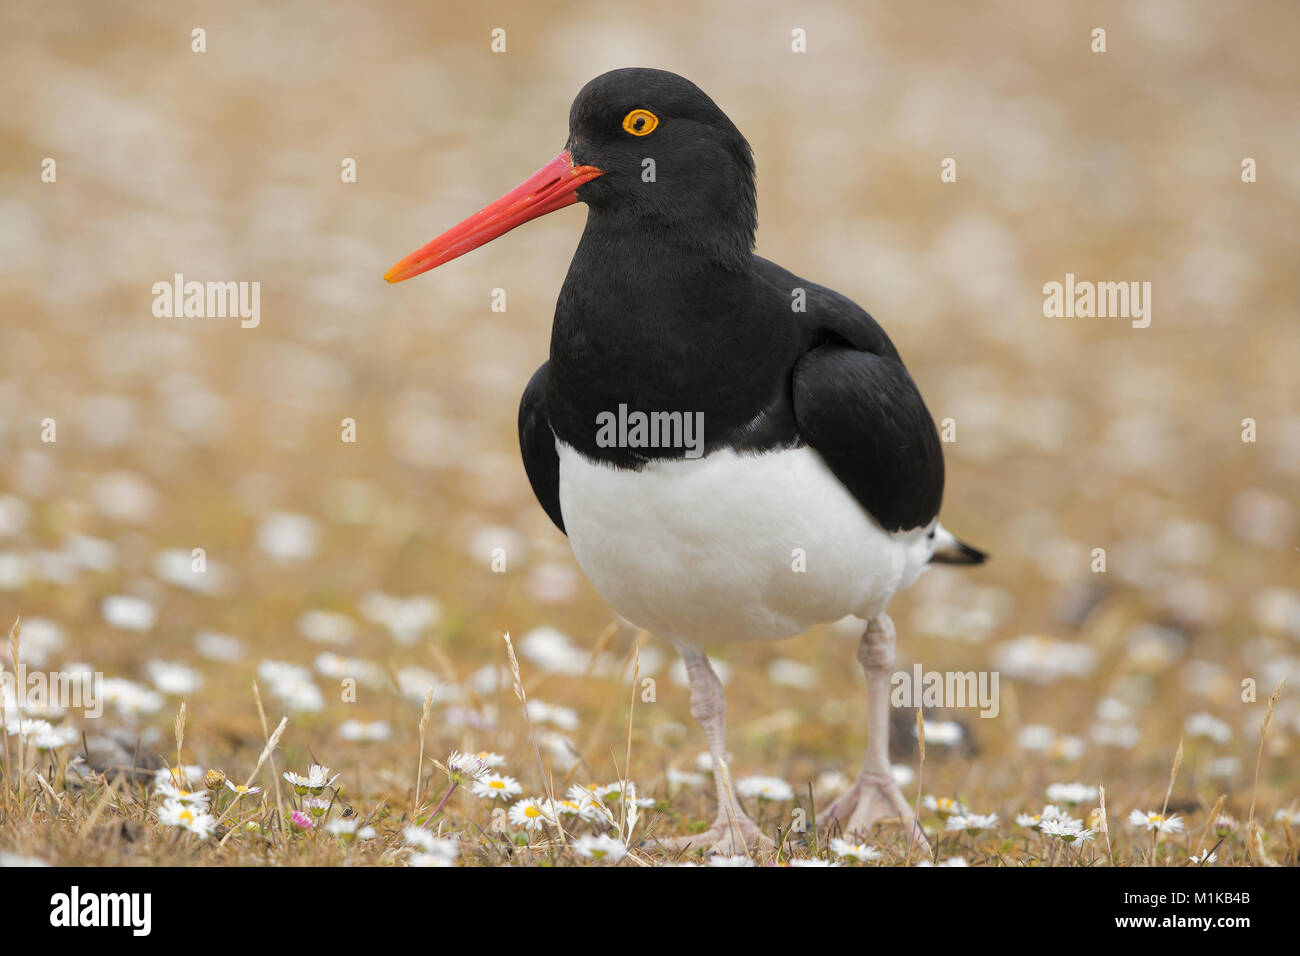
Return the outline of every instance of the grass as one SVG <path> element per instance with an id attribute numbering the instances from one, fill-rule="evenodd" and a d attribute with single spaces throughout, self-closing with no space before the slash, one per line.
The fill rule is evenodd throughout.
<path id="1" fill-rule="evenodd" d="M 701 854 L 664 854 L 654 838 L 702 830 L 711 816 L 706 786 L 667 793 L 662 772 L 663 751 L 646 738 L 653 723 L 638 718 L 658 703 L 637 705 L 643 686 L 637 681 L 571 677 L 566 684 L 586 687 L 590 756 L 564 772 L 546 759 L 538 736 L 545 733 L 527 717 L 527 678 L 508 636 L 501 644 L 509 669 L 508 692 L 519 706 L 501 711 L 502 731 L 480 738 L 505 756 L 505 771 L 518 772 L 525 794 L 563 796 L 573 782 L 632 778 L 596 800 L 606 811 L 531 829 L 509 821 L 503 803 L 479 799 L 443 751 L 466 738 L 441 727 L 431 691 L 419 708 L 391 693 L 392 740 L 358 749 L 322 743 L 323 727 L 317 715 L 280 717 L 273 731 L 259 713 L 260 739 L 232 742 L 193 722 L 194 714 L 212 711 L 178 702 L 159 778 L 198 762 L 206 772 L 191 785 L 207 797 L 210 824 L 203 835 L 164 820 L 163 799 L 155 776 L 69 771 L 85 744 L 45 750 L 29 747 L 23 733 L 6 737 L 0 852 L 71 865 L 401 865 L 415 862 L 463 865 L 608 865 L 581 853 L 584 840 L 603 833 L 614 839 L 623 866 L 707 861 Z M 1069 843 L 1015 824 L 1016 812 L 1037 812 L 1046 799 L 1032 790 L 978 785 L 979 776 L 963 774 L 960 761 L 926 749 L 920 711 L 916 805 L 935 851 L 928 859 L 910 846 L 902 828 L 886 823 L 861 839 L 879 851 L 866 863 L 846 853 L 839 841 L 844 835 L 818 821 L 818 783 L 801 780 L 790 800 L 737 799 L 778 845 L 749 854 L 753 865 L 778 865 L 817 860 L 853 865 L 901 865 L 957 859 L 970 865 L 1037 866 L 1203 865 L 1193 855 L 1210 849 L 1217 865 L 1296 865 L 1297 844 L 1289 820 L 1255 813 L 1279 802 L 1259 781 L 1269 777 L 1265 745 L 1281 686 L 1268 703 L 1259 732 L 1257 777 L 1250 788 L 1217 795 L 1205 784 L 1181 785 L 1186 752 L 1180 739 L 1163 788 L 1162 817 L 1174 808 L 1187 825 L 1170 835 L 1133 828 L 1100 808 L 1151 804 L 1155 781 L 1121 773 L 1099 778 L 1096 797 L 1066 808 L 1092 828 L 1095 839 Z M 284 765 L 305 773 L 308 760 L 337 764 L 339 778 L 332 786 L 294 787 L 276 773 Z M 993 829 L 945 831 L 952 810 L 998 810 L 1001 819 Z M 920 781 L 937 778 L 959 806 L 926 811 Z M 632 639 L 622 676 L 640 676 L 640 639 Z M 331 820 L 371 830 L 368 839 L 328 832 Z M 255 681 L 244 699 L 227 706 L 261 711 L 261 691 Z M 9 643 L 12 660 L 21 661 L 21 629 L 15 622 Z M 247 797 L 231 791 L 225 780 L 261 788 Z M 1216 819 L 1245 808 L 1245 823 L 1216 823 Z M 968 780 L 958 793 L 942 781 Z M 655 794 L 645 807 L 628 797 Z M 620 708 L 624 731 L 615 737 Z M 152 725 L 169 723 L 161 712 Z M 309 800 L 321 801 L 314 816 Z"/>
<path id="2" fill-rule="evenodd" d="M 957 709 L 897 715 L 892 752 L 940 862 L 957 856 L 974 865 L 1179 866 L 1212 849 L 1218 866 L 1296 864 L 1300 793 L 1300 620 L 1294 237 L 1295 180 L 1276 159 L 1294 154 L 1296 6 L 1256 3 L 1249 18 L 1210 3 L 1159 14 L 1121 3 L 1107 14 L 1111 52 L 1089 51 L 1098 12 L 1005 3 L 958 16 L 919 4 L 827 8 L 809 23 L 809 53 L 793 55 L 773 16 L 737 17 L 729 6 L 676 2 L 611 12 L 591 0 L 559 5 L 515 5 L 509 56 L 489 56 L 481 24 L 399 4 L 387 17 L 366 6 L 224 4 L 203 13 L 212 51 L 189 52 L 190 16 L 143 3 L 61 19 L 24 0 L 0 11 L 0 61 L 29 96 L 11 97 L 0 133 L 0 246 L 0 614 L 21 619 L 0 665 L 69 674 L 82 663 L 114 683 L 103 718 L 50 713 L 0 699 L 6 725 L 44 715 L 72 737 L 43 750 L 41 734 L 1 734 L 0 854 L 71 865 L 400 865 L 449 859 L 422 831 L 457 841 L 456 865 L 587 865 L 596 830 L 631 846 L 622 866 L 672 862 L 645 838 L 704 830 L 715 818 L 712 783 L 676 784 L 704 748 L 668 645 L 614 621 L 533 499 L 517 455 L 517 396 L 546 354 L 551 314 L 582 218 L 561 211 L 417 281 L 387 288 L 381 275 L 399 257 L 530 173 L 563 139 L 567 104 L 626 38 L 702 84 L 750 138 L 759 164 L 760 253 L 863 304 L 890 332 L 937 421 L 952 420 L 943 522 L 995 557 L 970 573 L 937 568 L 892 603 L 902 668 L 1002 672 L 998 717 Z M 838 837 L 822 813 L 864 752 L 866 711 L 855 629 L 831 625 L 785 642 L 726 647 L 729 768 L 739 802 L 781 846 L 756 862 L 826 858 Z M 452 750 L 498 752 L 526 798 L 628 780 L 653 804 L 633 809 L 611 793 L 602 820 L 528 831 L 445 773 Z M 1042 286 L 1070 273 L 1092 281 L 1153 281 L 1153 324 L 1044 318 Z M 150 288 L 180 272 L 199 281 L 261 281 L 262 324 L 153 316 Z M 219 782 L 205 839 L 161 821 L 156 769 L 183 765 L 261 789 L 241 799 Z M 1097 833 L 1072 845 L 1017 825 L 1017 815 L 1043 811 L 1051 784 L 1096 788 L 1068 809 Z M 340 775 L 309 830 L 292 827 L 307 798 L 282 778 L 316 763 Z M 907 834 L 889 824 L 864 837 L 881 855 L 862 866 L 909 863 Z M 993 830 L 948 833 L 930 801 L 999 818 Z M 1128 818 L 1165 809 L 1185 826 L 1156 838 Z M 793 796 L 764 802 L 746 792 L 755 774 L 780 778 Z M 374 838 L 347 840 L 325 830 L 335 820 L 374 828 Z M 942 158 L 958 159 L 958 182 L 939 181 Z M 1240 180 L 1244 156 L 1259 160 L 1258 182 Z M 358 181 L 340 182 L 342 159 L 357 159 Z M 509 289 L 509 311 L 491 311 L 495 289 Z M 40 180 L 43 158 L 57 159 L 57 182 Z M 541 627 L 568 635 L 545 654 Z"/>

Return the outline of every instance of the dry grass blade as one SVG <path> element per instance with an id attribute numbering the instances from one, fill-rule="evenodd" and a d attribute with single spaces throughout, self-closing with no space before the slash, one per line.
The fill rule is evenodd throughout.
<path id="1" fill-rule="evenodd" d="M 1280 867 L 1281 865 L 1269 855 L 1264 846 L 1262 829 L 1257 822 L 1252 820 L 1248 825 L 1248 838 L 1247 842 L 1248 854 L 1252 862 L 1257 865 L 1262 865 L 1266 867 Z"/>
<path id="2" fill-rule="evenodd" d="M 1099 794 L 1099 807 L 1100 811 L 1099 824 L 1105 838 L 1109 862 L 1113 866 L 1115 862 L 1113 848 L 1111 842 L 1109 823 L 1109 816 L 1106 803 L 1106 795 L 1104 786 L 1099 784 L 1098 788 Z"/>
<path id="3" fill-rule="evenodd" d="M 529 740 L 536 760 L 542 784 L 546 792 L 547 806 L 555 821 L 555 827 L 565 839 L 563 828 L 558 823 L 558 815 L 554 813 L 555 802 L 552 783 L 545 769 L 529 712 L 526 694 L 522 680 L 518 662 L 509 632 L 505 631 L 503 635 L 513 679 L 513 689 L 522 706 Z"/>
<path id="4" fill-rule="evenodd" d="M 277 815 L 277 827 L 283 827 L 284 815 L 281 791 L 281 780 L 273 753 L 269 758 L 271 767 L 272 778 L 275 788 Z M 270 737 L 269 728 L 258 685 L 255 679 L 252 684 L 252 690 L 264 739 L 269 741 Z"/>
<path id="5" fill-rule="evenodd" d="M 423 763 L 427 728 L 431 717 L 434 691 L 431 686 L 425 697 L 421 716 L 418 726 L 419 750 L 417 761 L 417 773 L 414 785 L 410 813 L 413 817 L 419 804 L 422 783 Z"/>
<path id="6" fill-rule="evenodd" d="M 1287 847 L 1287 857 L 1291 865 L 1295 865 L 1300 862 L 1296 837 L 1293 828 L 1289 822 L 1284 817 L 1281 822 L 1284 837 Z"/>
<path id="7" fill-rule="evenodd" d="M 1282 679 L 1277 686 L 1268 703 L 1265 717 L 1260 728 L 1260 735 L 1252 794 L 1247 823 L 1248 833 L 1252 832 L 1251 828 L 1254 823 L 1260 772 L 1267 733 L 1280 694 L 1286 681 Z"/>
<path id="8" fill-rule="evenodd" d="M 909 843 L 907 859 L 907 865 L 911 865 L 913 853 L 918 843 L 917 836 L 921 830 L 920 811 L 925 761 L 925 732 L 922 708 L 918 706 L 916 713 L 916 724 L 918 740 L 919 757 L 917 779 L 917 791 L 914 806 L 914 823 L 912 831 L 909 835 Z"/>
<path id="9" fill-rule="evenodd" d="M 1226 802 L 1226 795 L 1221 794 L 1212 807 L 1207 817 L 1205 825 L 1195 847 L 1195 853 L 1199 854 L 1204 847 L 1208 835 Z"/>
<path id="10" fill-rule="evenodd" d="M 1160 814 L 1162 821 L 1166 818 L 1169 802 L 1174 784 L 1182 763 L 1184 750 L 1182 737 L 1181 737 L 1172 763 L 1165 796 Z M 1151 849 L 1153 866 L 1158 864 L 1158 858 L 1161 827 L 1157 827 L 1152 830 L 1152 845 Z"/>
<path id="11" fill-rule="evenodd" d="M 4 761 L 5 774 L 3 779 L 4 803 L 7 814 L 11 814 L 10 801 L 10 774 L 12 767 L 8 730 L 8 720 L 3 689 L 4 667 L 0 664 L 0 735 L 3 739 Z"/>
<path id="12" fill-rule="evenodd" d="M 106 782 L 106 790 L 100 794 L 100 798 L 96 802 L 94 808 L 78 830 L 78 840 L 84 839 L 92 830 L 104 811 L 117 796 L 117 788 L 123 778 L 119 777 L 110 782 Z"/>
<path id="13" fill-rule="evenodd" d="M 631 682 L 631 691 L 626 729 L 625 772 L 620 775 L 620 780 L 624 787 L 630 786 L 630 775 L 633 720 L 638 687 L 640 668 L 640 644 L 638 640 L 634 645 L 633 678 Z M 622 802 L 623 810 L 620 831 L 626 829 L 625 846 L 630 839 L 631 827 L 629 823 L 629 799 L 625 791 Z M 631 816 L 633 826 L 635 822 L 635 802 L 631 803 L 633 810 Z"/>
<path id="14" fill-rule="evenodd" d="M 183 763 L 181 754 L 183 747 L 186 726 L 187 706 L 186 702 L 182 701 L 174 723 L 174 734 L 176 745 L 176 766 L 178 770 L 183 767 Z"/>
<path id="15" fill-rule="evenodd" d="M 21 696 L 16 680 L 15 687 L 15 709 L 17 714 L 19 730 L 18 739 L 17 785 L 18 801 L 22 803 L 25 791 L 26 757 L 26 735 L 22 732 L 23 714 Z M 21 628 L 21 617 L 17 617 L 11 628 L 9 639 L 12 666 L 16 676 L 21 674 L 20 642 Z"/>
<path id="16" fill-rule="evenodd" d="M 278 744 L 287 724 L 288 717 L 283 717 L 279 724 L 268 740 L 253 770 L 226 809 L 215 822 L 214 826 L 222 822 L 238 804 L 240 800 Z M 221 841 L 220 845 L 224 845 L 234 831 L 233 827 Z"/>

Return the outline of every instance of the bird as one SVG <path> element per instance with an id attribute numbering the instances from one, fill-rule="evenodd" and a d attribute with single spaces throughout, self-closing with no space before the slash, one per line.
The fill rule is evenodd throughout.
<path id="1" fill-rule="evenodd" d="M 717 796 L 717 818 L 701 833 L 656 841 L 667 852 L 745 853 L 773 844 L 739 805 L 727 761 L 725 693 L 706 652 L 718 644 L 786 639 L 851 615 L 866 621 L 856 652 L 867 682 L 867 751 L 859 774 L 818 820 L 847 834 L 865 833 L 894 816 L 911 833 L 911 847 L 929 848 L 924 833 L 894 779 L 889 760 L 889 684 L 897 637 L 887 604 L 932 564 L 976 565 L 988 556 L 946 530 L 938 520 L 945 478 L 941 440 L 922 396 L 889 337 L 871 315 L 845 296 L 756 255 L 756 172 L 752 148 L 733 122 L 697 85 L 677 74 L 652 68 L 623 68 L 598 75 L 581 89 L 570 108 L 568 138 L 560 154 L 513 190 L 398 262 L 384 277 L 393 284 L 446 264 L 528 221 L 582 201 L 587 218 L 556 303 L 548 358 L 525 385 L 517 428 L 524 468 L 537 501 L 562 533 L 595 591 L 625 620 L 674 644 L 686 667 L 692 716 L 705 732 Z"/>

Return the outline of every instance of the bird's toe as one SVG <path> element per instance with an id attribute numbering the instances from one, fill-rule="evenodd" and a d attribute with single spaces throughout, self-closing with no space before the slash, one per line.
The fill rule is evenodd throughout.
<path id="1" fill-rule="evenodd" d="M 775 845 L 772 839 L 762 832 L 752 820 L 745 818 L 729 820 L 719 819 L 708 829 L 700 833 L 668 838 L 652 837 L 643 843 L 643 847 L 673 855 L 700 852 L 728 856 L 745 855 L 752 849 L 773 849 Z"/>
<path id="2" fill-rule="evenodd" d="M 863 774 L 824 812 L 823 818 L 829 823 L 839 823 L 844 834 L 866 836 L 880 821 L 896 819 L 902 824 L 903 832 L 911 831 L 915 838 L 915 847 L 924 853 L 929 853 L 929 844 L 921 827 L 917 824 L 913 810 L 891 777 Z"/>

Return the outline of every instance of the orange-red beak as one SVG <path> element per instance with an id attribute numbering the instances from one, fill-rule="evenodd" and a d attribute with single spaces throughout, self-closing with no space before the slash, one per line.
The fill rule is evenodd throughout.
<path id="1" fill-rule="evenodd" d="M 567 149 L 513 190 L 400 261 L 384 275 L 389 283 L 399 282 L 425 272 L 465 254 L 526 222 L 577 202 L 576 190 L 603 172 L 594 166 L 575 166 Z"/>

